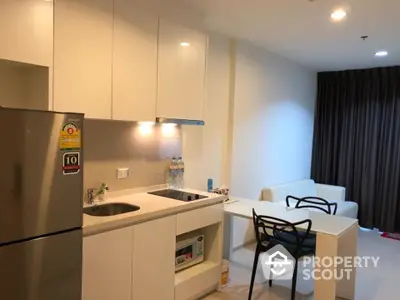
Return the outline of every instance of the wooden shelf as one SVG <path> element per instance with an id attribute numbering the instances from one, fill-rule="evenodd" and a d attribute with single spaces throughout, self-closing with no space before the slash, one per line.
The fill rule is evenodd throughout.
<path id="1" fill-rule="evenodd" d="M 221 264 L 210 260 L 206 261 L 179 272 L 175 274 L 175 300 L 196 299 L 200 296 L 217 288 L 220 280 L 221 274 Z"/>
<path id="2" fill-rule="evenodd" d="M 208 293 L 217 289 L 221 278 L 222 256 L 223 208 L 221 203 L 210 207 L 201 208 L 187 213 L 178 214 L 177 219 L 177 242 L 181 239 L 185 239 L 189 236 L 195 236 L 203 233 L 205 237 L 204 244 L 204 261 L 188 268 L 175 273 L 174 283 L 175 285 L 175 300 L 198 299 Z"/>
<path id="3" fill-rule="evenodd" d="M 198 264 L 178 272 L 175 275 L 175 286 L 179 285 L 180 284 L 197 276 L 202 275 L 206 272 L 207 272 L 215 268 L 220 267 L 220 264 L 216 262 L 210 261 L 205 261 L 203 262 Z"/>

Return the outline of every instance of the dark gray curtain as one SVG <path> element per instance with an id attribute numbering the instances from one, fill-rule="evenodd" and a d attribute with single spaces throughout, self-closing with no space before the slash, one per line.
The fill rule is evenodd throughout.
<path id="1" fill-rule="evenodd" d="M 337 72 L 324 72 L 318 74 L 318 88 L 314 135 L 312 167 L 312 177 L 316 182 L 345 186 L 347 190 L 347 199 L 359 203 L 359 213 L 360 225 L 369 228 L 377 228 L 388 232 L 400 231 L 400 67 L 389 67 L 360 70 L 353 70 Z"/>

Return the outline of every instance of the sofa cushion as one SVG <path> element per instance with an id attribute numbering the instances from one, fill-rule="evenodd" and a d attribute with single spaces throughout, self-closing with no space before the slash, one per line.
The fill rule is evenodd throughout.
<path id="1" fill-rule="evenodd" d="M 301 198 L 307 196 L 316 197 L 317 193 L 316 186 L 314 181 L 310 179 L 305 179 L 307 180 L 303 180 L 289 183 L 275 186 L 268 188 L 264 189 L 262 193 L 262 200 L 266 200 L 274 202 L 285 202 L 287 196 L 290 195 Z"/>
<path id="2" fill-rule="evenodd" d="M 358 217 L 358 204 L 354 202 L 348 201 L 339 201 L 337 202 L 338 204 L 337 213 L 335 214 L 345 217 L 353 218 L 357 219 Z"/>

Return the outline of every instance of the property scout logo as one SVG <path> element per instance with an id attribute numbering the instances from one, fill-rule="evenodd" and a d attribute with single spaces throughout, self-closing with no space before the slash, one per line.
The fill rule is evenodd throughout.
<path id="1" fill-rule="evenodd" d="M 337 280 L 345 279 L 349 280 L 355 268 L 377 267 L 380 257 L 370 257 L 366 256 L 360 257 L 315 257 L 307 256 L 299 260 L 297 264 L 304 266 L 300 274 L 302 274 L 304 280 L 314 279 L 315 280 L 328 280 L 333 278 Z M 295 260 L 291 254 L 281 245 L 277 245 L 268 251 L 261 254 L 260 259 L 264 276 L 268 280 L 291 280 L 293 275 Z"/>
<path id="2" fill-rule="evenodd" d="M 276 279 L 285 280 L 292 279 L 294 268 L 295 259 L 293 257 L 282 245 L 278 245 L 268 250 L 270 251 L 265 252 L 260 255 L 264 277 L 269 280 L 269 279 L 278 280 Z"/>

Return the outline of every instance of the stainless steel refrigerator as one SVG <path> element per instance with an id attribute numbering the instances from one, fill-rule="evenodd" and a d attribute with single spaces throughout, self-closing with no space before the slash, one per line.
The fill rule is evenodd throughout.
<path id="1" fill-rule="evenodd" d="M 0 300 L 81 300 L 82 280 L 82 232 L 83 178 L 82 137 L 83 115 L 12 109 L 0 108 Z"/>

